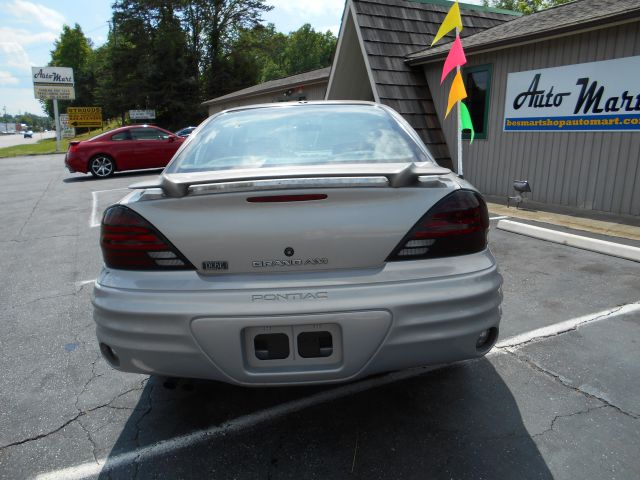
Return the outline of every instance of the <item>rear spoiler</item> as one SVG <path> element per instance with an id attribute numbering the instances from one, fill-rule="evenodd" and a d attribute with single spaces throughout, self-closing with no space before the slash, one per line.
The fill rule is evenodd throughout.
<path id="1" fill-rule="evenodd" d="M 372 187 L 387 187 L 396 188 L 417 186 L 424 182 L 421 177 L 431 177 L 450 174 L 451 170 L 435 165 L 419 166 L 411 163 L 399 168 L 390 168 L 382 164 L 375 166 L 367 165 L 346 173 L 343 167 L 296 167 L 294 171 L 282 168 L 226 171 L 191 174 L 163 174 L 152 180 L 133 184 L 128 187 L 135 190 L 161 189 L 165 196 L 178 198 L 190 195 L 266 190 L 321 188 Z"/>

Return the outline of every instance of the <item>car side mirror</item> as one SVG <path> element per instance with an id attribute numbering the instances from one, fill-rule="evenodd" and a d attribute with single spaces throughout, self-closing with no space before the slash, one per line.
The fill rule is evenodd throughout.
<path id="1" fill-rule="evenodd" d="M 175 136 L 169 136 L 168 141 L 171 142 L 175 142 L 176 138 Z"/>

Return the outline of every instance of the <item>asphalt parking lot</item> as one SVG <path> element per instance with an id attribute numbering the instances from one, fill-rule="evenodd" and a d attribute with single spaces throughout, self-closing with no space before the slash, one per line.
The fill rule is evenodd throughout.
<path id="1" fill-rule="evenodd" d="M 637 479 L 640 474 L 640 264 L 492 229 L 489 240 L 505 278 L 501 345 L 485 358 L 441 368 L 425 368 L 393 373 L 351 384 L 316 388 L 247 389 L 209 382 L 116 373 L 101 358 L 96 344 L 90 305 L 91 287 L 101 267 L 97 225 L 103 208 L 124 195 L 126 186 L 153 174 L 122 174 L 103 181 L 65 171 L 61 155 L 1 159 L 0 283 L 0 479 L 134 478 L 299 479 L 355 478 L 370 479 Z"/>

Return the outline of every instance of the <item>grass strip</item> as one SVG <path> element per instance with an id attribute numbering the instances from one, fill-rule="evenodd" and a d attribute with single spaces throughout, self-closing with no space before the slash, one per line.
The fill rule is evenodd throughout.
<path id="1" fill-rule="evenodd" d="M 56 153 L 56 138 L 50 138 L 41 140 L 35 143 L 0 148 L 0 158 L 5 158 L 9 157 L 35 155 L 50 154 Z M 65 138 L 61 139 L 61 148 L 60 153 L 66 152 L 70 141 L 79 141 L 86 140 L 112 129 L 119 127 L 120 125 L 113 123 L 101 129 L 97 129 L 77 136 L 73 138 Z"/>

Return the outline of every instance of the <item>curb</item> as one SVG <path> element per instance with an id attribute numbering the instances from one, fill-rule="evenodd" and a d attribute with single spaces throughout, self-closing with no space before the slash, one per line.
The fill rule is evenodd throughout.
<path id="1" fill-rule="evenodd" d="M 572 234 L 507 220 L 499 220 L 497 224 L 497 228 L 502 230 L 569 246 L 638 262 L 640 262 L 640 248 Z"/>
<path id="2" fill-rule="evenodd" d="M 597 234 L 612 237 L 617 237 L 631 240 L 640 241 L 640 226 L 632 223 L 625 223 L 623 218 L 598 219 L 544 211 L 533 211 L 510 208 L 510 209 L 501 205 L 488 203 L 488 206 L 491 216 L 508 217 L 516 221 L 521 221 L 525 222 L 530 221 L 539 222 Z"/>

